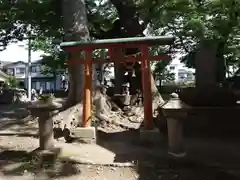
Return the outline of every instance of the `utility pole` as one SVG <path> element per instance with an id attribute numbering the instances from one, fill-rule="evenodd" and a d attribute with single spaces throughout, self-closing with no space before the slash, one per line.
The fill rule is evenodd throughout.
<path id="1" fill-rule="evenodd" d="M 28 57 L 27 72 L 27 82 L 28 96 L 28 100 L 31 101 L 31 48 L 32 50 L 31 41 L 31 25 L 29 25 L 27 29 L 28 29 Z"/>

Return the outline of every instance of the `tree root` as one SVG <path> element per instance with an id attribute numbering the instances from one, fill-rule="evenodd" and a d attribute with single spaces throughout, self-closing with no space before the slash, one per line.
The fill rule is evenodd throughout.
<path id="1" fill-rule="evenodd" d="M 102 130 L 110 128 L 113 132 L 125 130 L 134 130 L 138 129 L 141 125 L 143 121 L 144 117 L 144 111 L 142 106 L 132 106 L 127 113 L 123 111 L 114 104 L 108 96 L 103 94 L 100 90 L 95 93 L 93 98 L 92 119 L 92 126 Z M 70 134 L 70 130 L 79 126 L 81 126 L 82 122 L 82 107 L 83 107 L 81 103 L 78 104 L 60 112 L 57 116 L 54 117 L 54 125 L 55 129 L 62 129 L 62 135 L 65 137 L 66 141 L 71 141 Z M 155 118 L 159 113 L 155 110 L 163 100 L 156 95 L 153 98 L 153 113 Z M 113 109 L 118 110 L 117 112 L 111 110 Z"/>

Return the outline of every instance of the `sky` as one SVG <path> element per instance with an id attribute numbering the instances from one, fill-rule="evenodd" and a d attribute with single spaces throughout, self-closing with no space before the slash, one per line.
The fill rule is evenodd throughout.
<path id="1" fill-rule="evenodd" d="M 26 41 L 24 42 L 20 42 L 9 45 L 6 50 L 2 51 L 0 51 L 0 61 L 7 61 L 11 62 L 22 61 L 27 62 L 28 60 L 28 56 L 27 43 Z M 32 61 L 35 61 L 40 59 L 41 58 L 40 56 L 44 53 L 40 51 L 36 52 L 32 51 Z"/>

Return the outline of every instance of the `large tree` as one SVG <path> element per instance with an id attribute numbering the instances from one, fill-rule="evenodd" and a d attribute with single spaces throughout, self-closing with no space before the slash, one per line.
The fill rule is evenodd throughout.
<path id="1" fill-rule="evenodd" d="M 194 65 L 194 55 L 196 50 L 199 46 L 199 42 L 205 39 L 210 39 L 218 43 L 218 52 L 217 56 L 220 63 L 227 59 L 227 64 L 237 64 L 240 54 L 238 49 L 239 39 L 239 1 L 235 0 L 196 1 L 183 0 L 179 1 L 171 0 L 155 1 L 119 0 L 100 1 L 90 0 L 86 0 L 87 16 L 89 22 L 88 27 L 91 37 L 96 39 L 135 36 L 143 35 L 143 31 L 147 28 L 150 34 L 159 35 L 163 35 L 170 34 L 178 37 L 175 43 L 175 51 L 183 53 L 187 55 L 184 61 L 188 65 Z M 14 38 L 22 39 L 22 35 L 26 33 L 26 27 L 19 28 L 19 24 L 27 25 L 31 24 L 35 35 L 36 35 L 37 48 L 45 49 L 54 49 L 48 54 L 54 57 L 52 61 L 46 61 L 45 65 L 54 69 L 60 67 L 51 62 L 56 62 L 56 64 L 64 65 L 64 57 L 60 62 L 57 53 L 55 46 L 52 46 L 52 39 L 57 38 L 61 39 L 64 34 L 62 20 L 61 2 L 57 0 L 44 0 L 40 1 L 34 0 L 27 1 L 23 0 L 19 1 L 0 1 L 0 6 L 1 12 L 0 16 L 1 22 L 1 42 L 3 47 Z M 224 68 L 218 68 L 223 70 L 219 76 L 224 73 Z M 46 44 L 47 44 L 54 48 L 49 48 Z"/>
<path id="2" fill-rule="evenodd" d="M 195 67 L 195 57 L 196 51 L 201 47 L 201 42 L 208 41 L 217 46 L 217 53 L 216 53 L 218 69 L 217 74 L 217 80 L 220 82 L 224 80 L 226 71 L 225 64 L 228 65 L 239 64 L 239 49 L 240 25 L 239 21 L 240 17 L 240 8 L 238 0 L 233 0 L 195 1 L 184 0 L 178 1 L 171 0 L 159 7 L 155 6 L 156 15 L 151 19 L 155 22 L 151 24 L 153 33 L 160 31 L 167 32 L 173 34 L 178 37 L 176 42 L 175 40 L 175 47 L 180 53 L 187 55 L 181 60 L 190 67 Z"/>
<path id="3" fill-rule="evenodd" d="M 62 0 L 62 12 L 63 18 L 64 36 L 64 40 L 67 41 L 86 41 L 90 39 L 89 35 L 87 17 L 86 11 L 85 2 L 84 0 Z M 84 66 L 82 65 L 69 65 L 68 67 L 70 86 L 69 94 L 68 99 L 68 103 L 66 104 L 73 105 L 82 100 L 81 94 L 83 89 L 84 81 Z M 67 54 L 72 58 L 80 58 L 81 54 L 77 53 L 73 54 Z"/>

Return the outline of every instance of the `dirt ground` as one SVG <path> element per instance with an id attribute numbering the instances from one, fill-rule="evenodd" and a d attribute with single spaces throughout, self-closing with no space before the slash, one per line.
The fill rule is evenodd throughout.
<path id="1" fill-rule="evenodd" d="M 55 140 L 56 146 L 62 148 L 62 154 L 53 166 L 39 167 L 39 160 L 30 153 L 38 148 L 37 129 L 37 123 L 29 117 L 25 107 L 20 105 L 4 106 L 0 105 L 0 180 L 48 180 L 52 179 L 57 180 L 88 180 L 123 180 L 127 179 L 132 180 L 240 180 L 240 136 L 234 136 L 223 137 L 219 135 L 211 136 L 205 134 L 215 134 L 204 131 L 203 135 L 195 133 L 194 137 L 191 133 L 186 134 L 185 145 L 188 153 L 187 157 L 179 160 L 173 159 L 167 156 L 167 139 L 163 135 L 159 135 L 159 143 L 153 145 L 145 144 L 139 144 L 139 131 L 121 131 L 109 133 L 99 132 L 97 144 L 87 145 L 76 142 L 71 144 L 65 143 L 63 139 Z"/>

